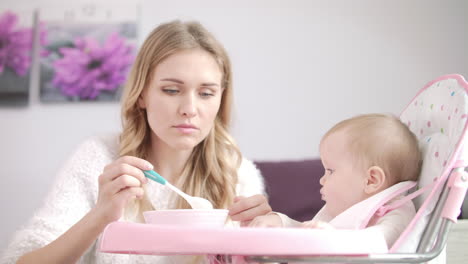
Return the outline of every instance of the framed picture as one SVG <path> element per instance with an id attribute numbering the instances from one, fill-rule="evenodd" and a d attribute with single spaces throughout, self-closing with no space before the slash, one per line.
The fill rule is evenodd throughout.
<path id="1" fill-rule="evenodd" d="M 137 31 L 137 6 L 106 7 L 91 5 L 85 5 L 76 7 L 50 8 L 39 11 L 39 27 L 43 27 L 47 34 L 47 42 L 45 46 L 46 56 L 40 56 L 40 97 L 42 102 L 71 102 L 94 101 L 114 101 L 120 98 L 122 88 L 126 80 L 128 72 L 133 62 L 136 53 Z"/>
<path id="2" fill-rule="evenodd" d="M 34 13 L 33 9 L 29 10 L 22 10 L 0 9 L 0 106 L 22 106 L 27 105 L 29 98 L 29 90 L 32 61 L 33 37 Z"/>

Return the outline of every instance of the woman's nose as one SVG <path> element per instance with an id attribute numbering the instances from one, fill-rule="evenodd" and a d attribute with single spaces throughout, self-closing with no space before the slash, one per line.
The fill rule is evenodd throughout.
<path id="1" fill-rule="evenodd" d="M 196 99 L 191 95 L 187 95 L 182 102 L 180 108 L 180 114 L 184 116 L 184 117 L 191 118 L 195 116 L 196 114 Z"/>

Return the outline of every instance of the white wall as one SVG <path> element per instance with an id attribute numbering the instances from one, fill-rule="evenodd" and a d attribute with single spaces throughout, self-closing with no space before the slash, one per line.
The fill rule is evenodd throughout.
<path id="1" fill-rule="evenodd" d="M 161 22 L 178 18 L 199 20 L 224 43 L 233 60 L 236 102 L 233 133 L 246 157 L 259 160 L 299 159 L 317 157 L 317 145 L 322 134 L 335 122 L 359 113 L 374 112 L 388 112 L 398 114 L 425 83 L 443 74 L 459 73 L 468 78 L 468 45 L 467 24 L 468 1 L 462 0 L 432 1 L 425 0 L 361 1 L 262 0 L 252 1 L 246 0 L 230 1 L 201 0 L 151 1 L 141 1 L 141 40 L 153 27 Z M 0 193 L 0 209 L 2 213 L 0 231 L 0 249 L 4 248 L 13 231 L 26 221 L 41 203 L 59 166 L 85 136 L 119 130 L 119 105 L 114 103 L 94 104 L 41 104 L 36 97 L 38 87 L 31 86 L 32 96 L 29 106 L 24 108 L 0 108 L 0 175 L 2 189 Z M 0 7 L 17 6 L 32 6 L 28 0 L 1 0 Z M 48 7 L 61 2 L 40 0 L 35 2 L 36 7 Z M 115 1 L 99 0 L 98 3 L 115 5 Z M 37 78 L 37 70 L 32 74 Z"/>

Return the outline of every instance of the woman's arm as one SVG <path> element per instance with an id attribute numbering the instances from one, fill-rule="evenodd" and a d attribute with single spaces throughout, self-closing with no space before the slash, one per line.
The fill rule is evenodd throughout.
<path id="1" fill-rule="evenodd" d="M 30 252 L 20 257 L 17 262 L 18 264 L 27 263 L 76 263 L 79 259 L 94 242 L 105 227 L 107 223 L 103 221 L 93 209 L 88 213 L 83 218 L 57 239 L 46 246 Z"/>
<path id="2" fill-rule="evenodd" d="M 152 167 L 148 162 L 134 157 L 122 157 L 113 162 L 114 157 L 111 153 L 114 148 L 108 146 L 99 140 L 93 139 L 82 144 L 61 170 L 43 206 L 32 218 L 27 225 L 16 233 L 1 259 L 1 263 L 50 263 L 65 263 L 76 262 L 96 240 L 107 224 L 120 218 L 129 199 L 143 196 L 142 183 L 147 182 L 141 170 Z"/>
<path id="3" fill-rule="evenodd" d="M 147 182 L 142 170 L 152 169 L 152 165 L 145 160 L 130 156 L 126 156 L 118 159 L 105 167 L 103 172 L 99 177 L 99 195 L 95 207 L 87 213 L 84 217 L 51 243 L 43 247 L 30 252 L 24 255 L 19 259 L 18 263 L 73 263 L 77 261 L 94 242 L 107 225 L 111 222 L 116 221 L 122 217 L 125 206 L 131 198 L 140 198 L 144 195 L 142 185 Z"/>

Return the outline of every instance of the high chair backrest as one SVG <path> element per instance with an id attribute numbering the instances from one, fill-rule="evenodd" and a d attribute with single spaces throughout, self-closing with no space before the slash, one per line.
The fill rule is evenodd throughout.
<path id="1" fill-rule="evenodd" d="M 443 186 L 446 182 L 449 175 L 454 168 L 465 167 L 467 162 L 465 158 L 463 145 L 464 145 L 467 132 L 468 104 L 468 84 L 461 75 L 445 75 L 429 83 L 419 92 L 402 113 L 400 118 L 418 138 L 423 157 L 423 163 L 418 185 L 419 189 L 426 188 L 427 190 L 413 200 L 418 212 L 406 229 L 390 250 L 392 252 L 413 252 L 430 217 L 438 200 Z"/>

